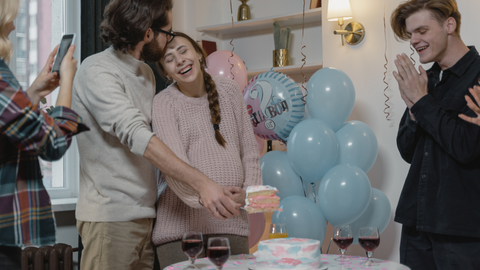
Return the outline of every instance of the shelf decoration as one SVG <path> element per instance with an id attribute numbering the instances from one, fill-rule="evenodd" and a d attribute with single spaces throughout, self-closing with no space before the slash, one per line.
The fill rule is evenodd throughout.
<path id="1" fill-rule="evenodd" d="M 239 6 L 237 20 L 240 21 L 247 20 L 251 19 L 250 8 L 246 3 L 249 1 L 247 0 L 239 0 L 243 3 Z"/>
<path id="2" fill-rule="evenodd" d="M 288 51 L 290 39 L 291 31 L 291 27 L 282 28 L 281 30 L 279 25 L 276 21 L 273 25 L 274 43 L 275 49 L 273 52 L 273 67 L 281 67 L 289 65 L 289 55 Z"/>
<path id="3" fill-rule="evenodd" d="M 321 0 L 311 0 L 310 5 L 310 9 L 313 9 L 321 7 Z"/>

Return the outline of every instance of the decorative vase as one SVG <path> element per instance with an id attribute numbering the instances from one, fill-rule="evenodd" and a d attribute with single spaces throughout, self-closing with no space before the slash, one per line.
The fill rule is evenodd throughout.
<path id="1" fill-rule="evenodd" d="M 239 6 L 238 13 L 238 15 L 237 20 L 240 21 L 247 20 L 251 19 L 250 10 L 249 6 L 245 3 L 249 0 L 239 0 L 243 3 Z"/>
<path id="2" fill-rule="evenodd" d="M 273 67 L 280 67 L 287 66 L 290 64 L 289 61 L 289 51 L 285 49 L 280 49 L 278 50 L 273 50 Z"/>

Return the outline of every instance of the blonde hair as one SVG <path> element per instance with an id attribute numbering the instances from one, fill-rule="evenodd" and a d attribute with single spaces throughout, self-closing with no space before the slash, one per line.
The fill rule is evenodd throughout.
<path id="1" fill-rule="evenodd" d="M 13 49 L 11 42 L 8 40 L 8 36 L 5 35 L 5 30 L 8 24 L 14 21 L 18 14 L 19 6 L 20 1 L 16 0 L 1 0 L 0 3 L 0 58 L 4 60 L 5 62 L 9 63 L 10 59 L 12 55 Z"/>
<path id="2" fill-rule="evenodd" d="M 457 4 L 455 0 L 409 0 L 402 3 L 393 11 L 391 18 L 391 24 L 396 40 L 400 39 L 406 41 L 410 40 L 410 34 L 407 33 L 406 26 L 406 19 L 415 13 L 421 11 L 426 10 L 430 12 L 431 16 L 441 24 L 443 24 L 450 16 L 456 20 L 457 27 L 456 25 L 455 33 L 460 37 L 461 15 L 458 9 Z"/>

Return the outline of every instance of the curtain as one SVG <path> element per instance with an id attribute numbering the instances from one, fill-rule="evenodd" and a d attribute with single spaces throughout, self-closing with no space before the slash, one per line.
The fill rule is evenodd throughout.
<path id="1" fill-rule="evenodd" d="M 111 0 L 82 0 L 81 3 L 81 61 L 82 61 L 89 56 L 104 50 L 108 47 L 103 41 L 100 36 L 100 25 L 103 19 L 103 15 L 105 7 L 109 2 Z"/>

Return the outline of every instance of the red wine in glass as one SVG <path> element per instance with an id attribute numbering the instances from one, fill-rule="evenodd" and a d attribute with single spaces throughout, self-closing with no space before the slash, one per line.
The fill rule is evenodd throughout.
<path id="1" fill-rule="evenodd" d="M 191 258 L 194 258 L 199 255 L 203 248 L 203 241 L 200 239 L 186 239 L 182 241 L 182 249 L 185 254 Z"/>
<path id="2" fill-rule="evenodd" d="M 361 237 L 363 238 L 359 238 L 359 243 L 362 247 L 364 249 L 368 252 L 369 251 L 373 251 L 379 246 L 380 240 L 378 237 Z"/>
<path id="3" fill-rule="evenodd" d="M 372 227 L 364 227 L 359 229 L 359 243 L 363 249 L 365 249 L 367 256 L 367 260 L 361 265 L 370 266 L 375 266 L 379 263 L 375 263 L 371 258 L 373 251 L 379 246 L 380 242 L 380 236 L 378 230 L 378 228 Z"/>
<path id="4" fill-rule="evenodd" d="M 340 248 L 341 252 L 341 256 L 335 259 L 336 260 L 342 262 L 346 262 L 350 261 L 345 255 L 346 250 L 353 242 L 353 238 L 352 229 L 350 225 L 340 225 L 335 227 L 334 235 L 333 240 L 338 247 Z"/>
<path id="5" fill-rule="evenodd" d="M 199 232 L 189 231 L 184 233 L 182 240 L 182 249 L 185 254 L 189 257 L 190 264 L 188 268 L 196 268 L 194 264 L 195 264 L 196 257 L 200 254 L 203 249 L 203 236 L 202 232 Z"/>
<path id="6" fill-rule="evenodd" d="M 347 249 L 353 242 L 353 237 L 336 237 L 338 238 L 334 238 L 333 240 L 337 246 L 341 249 Z"/>
<path id="7" fill-rule="evenodd" d="M 217 266 L 221 266 L 227 261 L 230 256 L 230 249 L 227 247 L 209 247 L 207 251 L 207 257 L 209 258 L 211 262 Z"/>
<path id="8" fill-rule="evenodd" d="M 207 256 L 212 263 L 217 266 L 217 270 L 221 270 L 223 268 L 223 264 L 229 259 L 230 255 L 230 247 L 228 238 L 222 237 L 213 237 L 208 239 Z"/>

